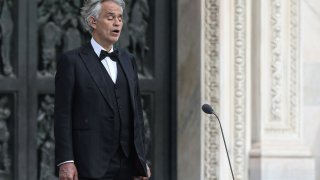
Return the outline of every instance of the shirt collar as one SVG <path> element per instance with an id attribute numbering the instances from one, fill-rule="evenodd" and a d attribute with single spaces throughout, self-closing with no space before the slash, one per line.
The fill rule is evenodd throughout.
<path id="1" fill-rule="evenodd" d="M 91 44 L 94 50 L 98 57 L 100 56 L 101 50 L 107 51 L 102 47 L 102 46 L 95 41 L 93 37 L 91 39 Z M 112 46 L 109 52 L 110 53 L 114 51 L 113 46 Z"/>

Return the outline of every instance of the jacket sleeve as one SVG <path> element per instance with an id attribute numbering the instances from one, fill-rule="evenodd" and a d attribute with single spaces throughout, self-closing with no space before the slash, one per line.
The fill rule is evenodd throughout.
<path id="1" fill-rule="evenodd" d="M 136 93 L 137 98 L 136 100 L 138 112 L 138 117 L 141 124 L 141 134 L 144 148 L 145 146 L 145 135 L 144 124 L 143 109 L 141 101 L 140 89 L 138 75 L 137 65 L 136 64 L 135 59 L 132 55 L 132 60 L 133 68 L 135 73 L 135 77 Z M 143 149 L 144 151 L 145 153 L 145 149 Z"/>
<path id="2" fill-rule="evenodd" d="M 71 59 L 68 59 L 66 55 L 61 55 L 58 59 L 56 76 L 55 77 L 55 107 L 54 124 L 55 146 L 55 161 L 56 165 L 66 161 L 74 160 L 73 154 L 72 131 L 72 114 L 73 96 L 75 76 L 74 69 L 74 64 L 72 64 Z"/>

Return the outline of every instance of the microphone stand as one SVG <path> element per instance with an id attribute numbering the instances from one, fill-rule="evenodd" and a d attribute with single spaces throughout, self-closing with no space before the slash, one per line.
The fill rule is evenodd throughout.
<path id="1" fill-rule="evenodd" d="M 221 131 L 222 135 L 225 148 L 229 164 L 230 170 L 231 170 L 232 178 L 234 180 L 234 175 L 231 164 L 229 154 L 227 148 L 225 139 L 223 131 L 219 117 L 217 116 L 215 112 L 211 113 L 214 114 L 218 121 Z"/>

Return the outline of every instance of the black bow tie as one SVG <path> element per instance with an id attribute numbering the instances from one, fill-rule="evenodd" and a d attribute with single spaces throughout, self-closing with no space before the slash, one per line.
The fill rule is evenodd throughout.
<path id="1" fill-rule="evenodd" d="M 116 50 L 112 51 L 114 52 L 108 53 L 107 51 L 101 50 L 99 58 L 100 61 L 101 59 L 101 61 L 107 57 L 108 57 L 112 60 L 116 62 L 117 60 L 118 62 L 118 51 Z"/>

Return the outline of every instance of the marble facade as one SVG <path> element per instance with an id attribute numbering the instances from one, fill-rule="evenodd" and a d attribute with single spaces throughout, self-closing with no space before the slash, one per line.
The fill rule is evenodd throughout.
<path id="1" fill-rule="evenodd" d="M 320 172 L 314 171 L 319 168 L 320 158 L 320 146 L 316 146 L 317 136 L 320 132 L 320 98 L 319 94 L 320 86 L 317 80 L 320 80 L 320 44 L 320 2 L 315 0 L 202 0 L 198 1 L 186 0 L 178 0 L 178 175 L 178 179 L 188 180 L 195 179 L 231 179 L 230 173 L 217 122 L 213 119 L 201 112 L 201 104 L 210 103 L 219 115 L 225 132 L 228 149 L 230 155 L 234 173 L 237 180 L 255 179 L 272 180 L 300 179 L 309 180 L 320 178 Z"/>

